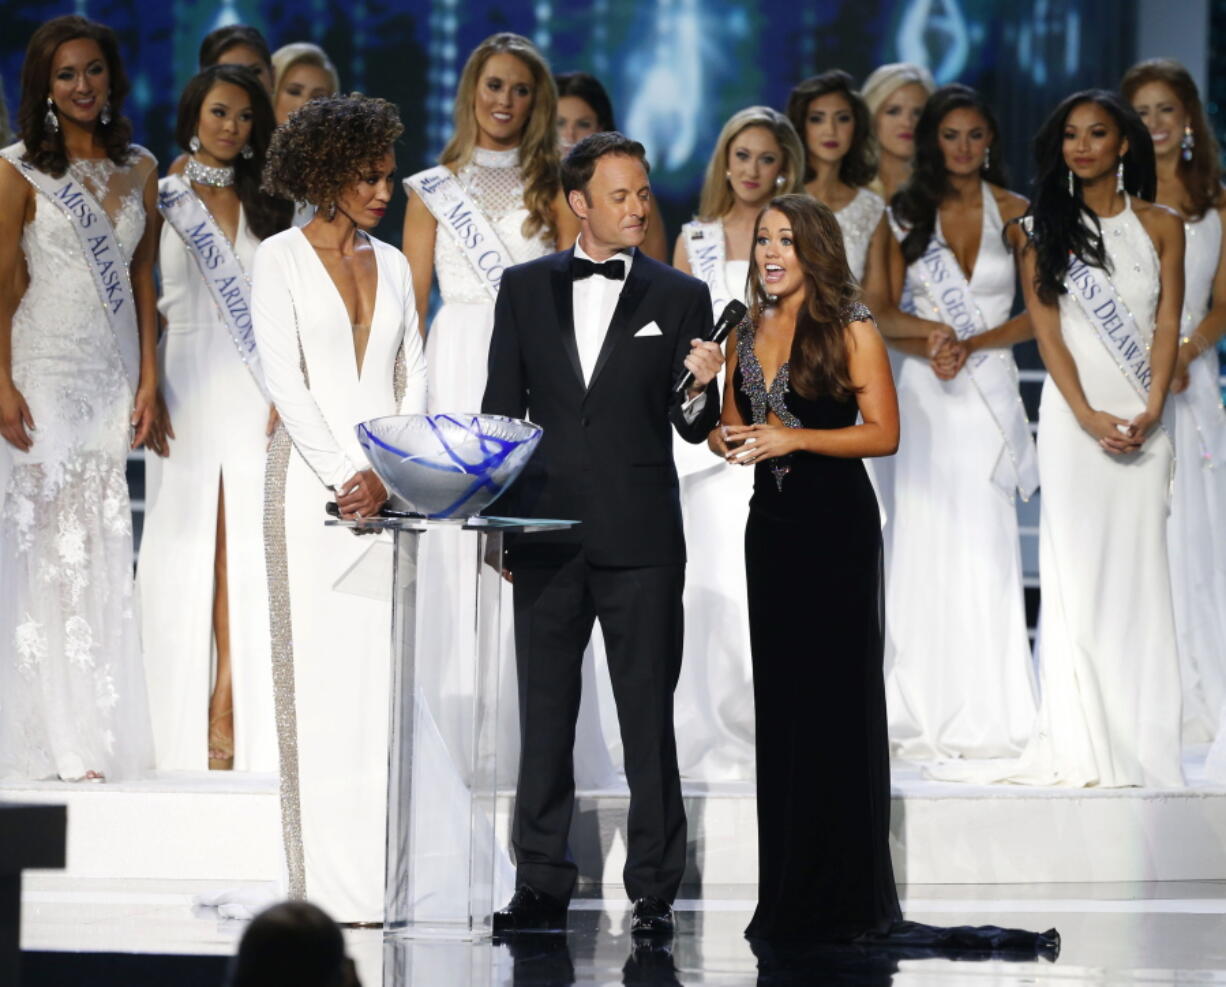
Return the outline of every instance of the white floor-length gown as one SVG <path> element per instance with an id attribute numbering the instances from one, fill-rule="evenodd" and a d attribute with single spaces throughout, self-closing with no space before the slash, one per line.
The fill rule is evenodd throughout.
<path id="1" fill-rule="evenodd" d="M 1038 450 L 1042 489 L 1040 536 L 1041 617 L 1040 708 L 1028 743 L 1019 760 L 985 765 L 942 764 L 929 771 L 935 777 L 979 782 L 1000 781 L 1039 785 L 1118 787 L 1182 787 L 1180 675 L 1171 600 L 1166 532 L 1173 449 L 1166 431 L 1156 427 L 1138 452 L 1124 457 L 1104 453 L 1095 438 L 1082 429 L 1051 376 L 1044 382 L 1040 404 Z M 1147 341 L 1151 338 L 1160 291 L 1159 262 L 1150 237 L 1127 201 L 1120 214 L 1100 220 L 1114 286 Z M 1071 294 L 1059 298 L 1061 330 L 1089 405 L 1128 420 L 1144 410 L 1144 404 Z"/>
<path id="2" fill-rule="evenodd" d="M 1004 449 L 1004 438 L 967 371 L 946 382 L 936 377 L 927 359 L 905 356 L 897 382 L 902 439 L 895 461 L 891 553 L 885 581 L 887 696 L 892 747 L 899 756 L 916 759 L 1016 757 L 1027 740 L 1035 712 L 1033 673 L 1025 618 L 1019 538 L 1014 495 L 993 482 L 993 472 Z M 988 327 L 999 326 L 1010 318 L 1016 283 L 1014 259 L 1001 239 L 1002 223 L 992 190 L 984 184 L 981 241 L 968 284 Z M 907 274 L 917 316 L 942 321 L 926 284 Z M 939 220 L 934 235 L 942 237 Z"/>
<path id="3" fill-rule="evenodd" d="M 212 612 L 215 592 L 215 555 L 219 481 L 224 484 L 228 597 L 236 771 L 274 772 L 277 768 L 277 744 L 273 705 L 266 573 L 263 552 L 264 488 L 269 406 L 233 342 L 194 258 L 168 221 L 161 232 L 160 259 L 163 292 L 158 306 L 167 323 L 161 343 L 161 387 L 175 433 L 168 458 L 146 454 L 146 511 L 138 572 L 145 660 L 158 770 L 206 770 L 208 761 L 209 705 L 215 659 Z M 250 272 L 258 241 L 240 208 L 234 248 L 244 270 Z"/>
<path id="4" fill-rule="evenodd" d="M 1226 698 L 1226 414 L 1222 409 L 1217 349 L 1210 348 L 1190 364 L 1188 389 L 1169 398 L 1175 413 L 1174 431 L 1177 468 L 1168 528 L 1172 596 L 1180 656 L 1185 741 L 1201 744 L 1215 737 Z M 1185 289 L 1181 335 L 1193 334 L 1208 310 L 1212 286 L 1222 251 L 1222 226 L 1218 210 L 1211 208 L 1199 222 L 1186 222 Z"/>
<path id="5" fill-rule="evenodd" d="M 378 288 L 366 352 L 359 372 L 348 312 L 326 269 L 301 229 L 293 228 L 266 239 L 256 253 L 253 277 L 254 326 L 268 385 L 282 420 L 268 457 L 265 529 L 271 620 L 274 685 L 280 748 L 282 817 L 289 893 L 320 905 L 338 922 L 383 920 L 389 688 L 391 553 L 387 535 L 356 535 L 347 529 L 325 527 L 325 503 L 334 499 L 333 487 L 369 466 L 356 439 L 354 425 L 377 416 L 425 411 L 426 376 L 409 268 L 399 250 L 372 238 L 378 270 Z M 386 595 L 367 595 L 371 586 L 386 587 Z"/>
<path id="6" fill-rule="evenodd" d="M 34 217 L 23 229 L 21 247 L 30 282 L 12 318 L 12 377 L 34 417 L 33 446 L 24 453 L 0 439 L 0 750 L 0 777 L 78 779 L 93 770 L 112 780 L 135 777 L 152 767 L 153 757 L 133 579 L 132 521 L 126 477 L 133 395 L 118 347 L 72 224 L 40 191 L 34 191 Z M 128 263 L 147 228 L 143 192 L 156 162 L 145 149 L 134 147 L 130 163 L 118 167 L 108 159 L 71 161 L 69 176 L 86 187 L 107 213 Z M 25 151 L 20 143 L 5 150 L 5 158 L 15 163 Z"/>

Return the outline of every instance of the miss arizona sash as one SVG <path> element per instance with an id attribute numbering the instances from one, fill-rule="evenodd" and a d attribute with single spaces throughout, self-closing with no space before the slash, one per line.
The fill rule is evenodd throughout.
<path id="1" fill-rule="evenodd" d="M 968 358 L 965 368 L 999 431 L 1007 454 L 999 457 L 993 473 L 993 482 L 1007 491 L 1016 488 L 1024 500 L 1028 500 L 1039 485 L 1037 452 L 1019 392 L 1019 379 L 1011 353 L 1002 349 L 977 351 Z M 925 286 L 927 295 L 937 309 L 940 320 L 951 327 L 961 342 L 987 331 L 989 327 L 951 250 L 934 236 L 923 255 L 910 265 L 908 273 Z M 901 228 L 894 226 L 896 236 Z"/>
<path id="2" fill-rule="evenodd" d="M 250 301 L 250 283 L 235 250 L 204 204 L 191 188 L 189 182 L 179 175 L 170 175 L 159 182 L 158 209 L 182 241 L 195 262 L 242 361 L 247 367 L 266 400 L 271 400 L 264 378 L 254 335 Z"/>
<path id="3" fill-rule="evenodd" d="M 695 220 L 683 225 L 682 231 L 689 265 L 693 275 L 707 284 L 712 302 L 713 312 L 721 313 L 727 303 L 735 297 L 727 284 L 725 275 L 726 243 L 722 222 L 704 222 Z"/>
<path id="4" fill-rule="evenodd" d="M 496 300 L 503 271 L 514 263 L 510 253 L 500 240 L 487 218 L 451 171 L 441 165 L 418 173 L 403 180 L 406 190 L 416 192 L 438 222 L 453 238 L 465 256 L 491 300 Z"/>
<path id="5" fill-rule="evenodd" d="M 56 179 L 23 160 L 25 146 L 19 142 L 0 151 L 0 155 L 7 160 L 64 215 L 71 225 L 80 243 L 83 259 L 90 271 L 104 312 L 117 344 L 122 365 L 134 395 L 138 385 L 140 373 L 140 349 L 139 330 L 128 266 L 122 247 L 106 213 L 89 191 L 68 172 Z"/>

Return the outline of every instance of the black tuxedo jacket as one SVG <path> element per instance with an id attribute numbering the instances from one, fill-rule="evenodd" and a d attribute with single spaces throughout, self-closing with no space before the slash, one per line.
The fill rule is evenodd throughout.
<path id="1" fill-rule="evenodd" d="M 545 430 L 539 447 L 519 478 L 495 505 L 499 515 L 575 519 L 583 522 L 570 532 L 548 532 L 509 539 L 510 565 L 555 564 L 580 545 L 591 564 L 613 566 L 647 566 L 685 562 L 685 548 L 676 471 L 672 454 L 672 427 L 688 442 L 702 442 L 719 419 L 719 394 L 715 381 L 709 386 L 705 405 L 692 424 L 686 424 L 681 409 L 682 397 L 672 393 L 694 338 L 708 338 L 712 323 L 711 301 L 705 284 L 637 252 L 632 262 L 588 385 L 584 384 L 575 336 L 569 249 L 505 271 L 496 304 L 483 412 L 530 419 Z M 654 321 L 660 334 L 635 335 Z"/>

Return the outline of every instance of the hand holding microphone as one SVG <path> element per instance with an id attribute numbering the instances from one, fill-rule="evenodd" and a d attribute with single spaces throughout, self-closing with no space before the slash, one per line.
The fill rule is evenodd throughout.
<path id="1" fill-rule="evenodd" d="M 693 340 L 690 354 L 685 359 L 686 371 L 674 387 L 674 393 L 680 394 L 690 389 L 697 379 L 704 386 L 717 375 L 724 358 L 720 347 L 726 338 L 745 316 L 747 309 L 743 303 L 733 300 L 725 307 L 707 340 L 703 341 Z"/>

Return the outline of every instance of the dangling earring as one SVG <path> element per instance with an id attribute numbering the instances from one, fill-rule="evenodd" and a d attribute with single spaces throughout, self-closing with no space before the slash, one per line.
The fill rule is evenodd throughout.
<path id="1" fill-rule="evenodd" d="M 1076 198 L 1074 173 L 1069 168 L 1068 175 L 1068 192 L 1071 198 Z"/>
<path id="2" fill-rule="evenodd" d="M 1181 156 L 1184 161 L 1191 161 L 1193 156 L 1193 150 L 1195 143 L 1193 132 L 1190 124 L 1185 124 L 1184 133 L 1180 141 Z"/>
<path id="3" fill-rule="evenodd" d="M 330 221 L 334 220 L 337 212 L 337 205 L 334 201 L 324 209 L 326 219 Z"/>
<path id="4" fill-rule="evenodd" d="M 189 149 L 192 154 L 198 153 L 202 146 L 198 136 L 194 135 L 189 139 Z"/>
<path id="5" fill-rule="evenodd" d="M 108 89 L 107 99 L 100 113 L 99 121 L 102 126 L 108 126 L 112 119 L 111 110 L 109 100 L 110 92 Z"/>
<path id="6" fill-rule="evenodd" d="M 1124 174 L 1124 164 L 1121 157 L 1117 166 L 1116 179 L 1116 192 L 1121 193 L 1125 191 Z"/>
<path id="7" fill-rule="evenodd" d="M 49 94 L 46 101 L 47 108 L 44 120 L 45 128 L 51 133 L 57 133 L 59 129 L 58 119 L 52 97 Z"/>
<path id="8" fill-rule="evenodd" d="M 991 148 L 989 145 L 985 150 L 984 158 L 982 166 L 982 170 L 986 173 L 990 169 L 991 152 Z"/>
<path id="9" fill-rule="evenodd" d="M 251 160 L 254 156 L 254 150 L 249 143 L 244 145 L 240 153 L 245 160 Z"/>

